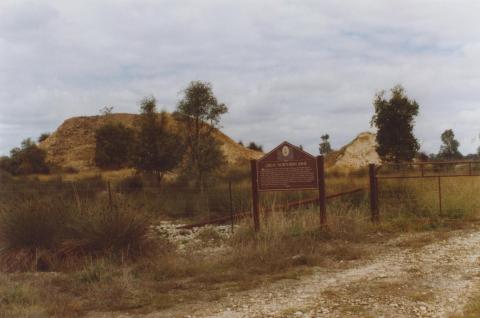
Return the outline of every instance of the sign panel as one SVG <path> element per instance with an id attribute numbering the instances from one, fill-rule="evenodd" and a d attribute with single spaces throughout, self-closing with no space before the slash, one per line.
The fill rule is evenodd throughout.
<path id="1" fill-rule="evenodd" d="M 316 158 L 297 147 L 287 142 L 284 142 L 278 146 L 259 160 L 257 169 L 258 191 L 264 191 L 302 189 L 318 189 L 318 178 Z"/>

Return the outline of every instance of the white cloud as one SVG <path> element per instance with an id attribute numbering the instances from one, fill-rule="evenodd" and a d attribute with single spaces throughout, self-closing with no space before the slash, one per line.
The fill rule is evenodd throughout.
<path id="1" fill-rule="evenodd" d="M 415 130 L 426 152 L 437 152 L 443 129 L 453 128 L 465 152 L 475 152 L 479 130 L 476 124 L 480 119 L 477 103 L 480 98 L 480 36 L 477 15 L 480 5 L 477 1 L 394 0 L 326 1 L 206 1 L 126 1 L 15 1 L 0 2 L 0 153 L 4 154 L 24 138 L 37 136 L 44 131 L 53 131 L 67 116 L 96 114 L 103 105 L 113 105 L 117 111 L 137 112 L 140 98 L 154 94 L 162 107 L 172 111 L 180 92 L 190 81 L 199 79 L 212 82 L 218 98 L 230 105 L 230 113 L 224 118 L 223 129 L 235 139 L 259 141 L 267 149 L 285 139 L 302 145 L 316 153 L 320 134 L 328 132 L 335 147 L 343 145 L 361 131 L 369 129 L 373 95 L 400 82 L 422 106 Z"/>

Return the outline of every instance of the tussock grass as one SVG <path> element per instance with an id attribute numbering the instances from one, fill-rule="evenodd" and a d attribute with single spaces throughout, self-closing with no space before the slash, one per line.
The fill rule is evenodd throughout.
<path id="1" fill-rule="evenodd" d="M 61 196 L 48 198 L 44 197 L 7 203 L 0 206 L 0 264 L 3 269 L 8 271 L 23 270 L 50 270 L 63 267 L 75 266 L 83 258 L 90 258 L 107 257 L 122 261 L 130 260 L 150 253 L 154 246 L 148 234 L 151 219 L 122 201 L 111 207 L 104 202 L 97 201 L 86 204 L 64 200 Z"/>
<path id="2" fill-rule="evenodd" d="M 62 242 L 61 251 L 67 255 L 71 253 L 76 254 L 92 256 L 106 256 L 124 259 L 132 259 L 148 254 L 153 247 L 152 241 L 148 236 L 148 232 L 151 221 L 148 217 L 125 203 L 121 202 L 111 207 L 105 203 L 100 202 L 84 208 L 74 215 L 71 223 L 68 227 L 69 231 L 67 239 Z"/>

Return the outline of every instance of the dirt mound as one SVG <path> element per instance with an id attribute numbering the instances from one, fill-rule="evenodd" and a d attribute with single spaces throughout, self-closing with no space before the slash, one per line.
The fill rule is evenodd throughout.
<path id="1" fill-rule="evenodd" d="M 355 170 L 366 166 L 371 163 L 380 164 L 381 160 L 376 150 L 376 135 L 370 132 L 362 132 L 354 140 L 339 150 L 333 152 L 327 156 L 327 167 L 345 170 Z"/>
<path id="2" fill-rule="evenodd" d="M 135 120 L 140 115 L 121 113 L 117 113 L 106 116 L 89 116 L 75 117 L 68 119 L 52 134 L 39 145 L 47 152 L 47 160 L 52 163 L 60 167 L 69 167 L 74 168 L 80 171 L 87 171 L 96 169 L 94 162 L 95 144 L 95 131 L 109 121 L 119 122 L 129 127 L 133 128 L 135 124 Z M 214 134 L 216 139 L 222 143 L 222 149 L 227 158 L 228 162 L 233 164 L 244 160 L 255 159 L 261 157 L 262 153 L 251 150 L 239 144 L 218 130 L 215 130 Z M 176 125 L 175 120 L 169 116 L 169 126 L 173 129 Z"/>

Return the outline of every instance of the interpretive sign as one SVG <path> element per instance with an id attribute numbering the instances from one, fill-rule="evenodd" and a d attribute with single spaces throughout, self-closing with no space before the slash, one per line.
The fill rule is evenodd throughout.
<path id="1" fill-rule="evenodd" d="M 276 191 L 298 189 L 318 189 L 318 183 L 317 162 L 316 158 L 299 148 L 287 142 L 284 142 L 257 161 L 257 173 L 258 191 Z"/>
<path id="2" fill-rule="evenodd" d="M 258 160 L 251 160 L 252 202 L 252 213 L 255 231 L 259 231 L 260 227 L 260 223 L 259 192 L 268 191 L 281 191 L 299 189 L 314 189 L 318 190 L 318 198 L 320 214 L 320 225 L 326 224 L 326 204 L 325 181 L 324 156 L 320 156 L 314 157 L 301 149 L 287 142 L 284 142 Z"/>

